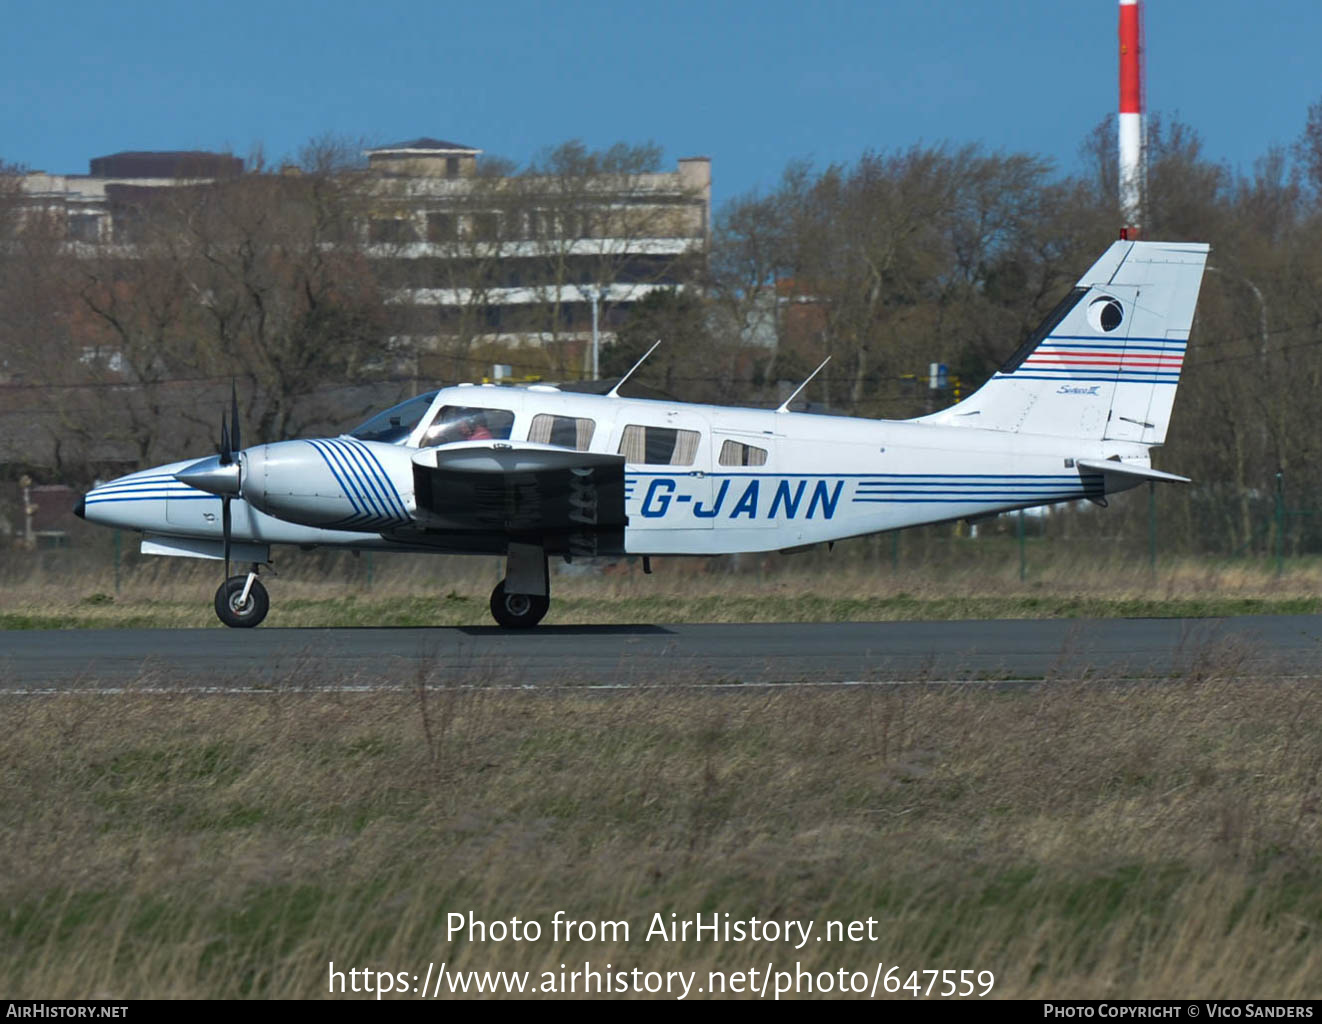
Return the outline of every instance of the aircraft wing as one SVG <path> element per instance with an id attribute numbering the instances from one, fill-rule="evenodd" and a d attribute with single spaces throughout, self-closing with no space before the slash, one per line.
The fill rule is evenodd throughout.
<path id="1" fill-rule="evenodd" d="M 548 551 L 586 556 L 623 553 L 623 530 L 627 522 L 624 509 L 624 456 L 597 454 L 533 444 L 492 443 L 483 441 L 421 450 L 412 458 L 419 525 L 436 529 L 501 534 L 515 540 L 540 542 Z"/>

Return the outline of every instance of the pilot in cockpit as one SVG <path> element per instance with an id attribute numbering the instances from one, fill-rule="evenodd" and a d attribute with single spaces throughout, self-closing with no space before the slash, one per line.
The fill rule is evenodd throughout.
<path id="1" fill-rule="evenodd" d="M 459 420 L 458 428 L 460 436 L 465 441 L 488 440 L 493 439 L 493 435 L 488 428 L 485 416 L 482 412 L 475 412 Z"/>
<path id="2" fill-rule="evenodd" d="M 513 413 L 505 410 L 450 406 L 446 406 L 439 411 L 434 422 L 425 432 L 419 444 L 422 448 L 465 441 L 501 440 L 509 438 L 514 418 Z"/>

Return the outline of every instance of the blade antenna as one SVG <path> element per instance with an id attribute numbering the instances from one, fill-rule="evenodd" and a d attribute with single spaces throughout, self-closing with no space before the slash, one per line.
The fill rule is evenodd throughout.
<path id="1" fill-rule="evenodd" d="M 823 361 L 775 411 L 779 414 L 784 414 L 790 412 L 789 405 L 799 394 L 831 360 L 829 354 Z"/>
<path id="2" fill-rule="evenodd" d="M 607 397 L 619 397 L 618 393 L 620 388 L 629 378 L 646 360 L 662 342 L 659 338 L 624 376 L 620 378 L 616 385 L 607 393 Z"/>

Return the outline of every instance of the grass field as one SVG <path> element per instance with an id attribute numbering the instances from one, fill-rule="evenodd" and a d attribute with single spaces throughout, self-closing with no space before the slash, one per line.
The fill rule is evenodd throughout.
<path id="1" fill-rule="evenodd" d="M 14 997 L 326 997 L 330 968 L 423 976 L 430 963 L 458 970 L 549 971 L 580 968 L 671 971 L 776 971 L 972 970 L 993 972 L 995 997 L 1318 997 L 1322 992 L 1322 680 L 1248 676 L 1234 651 L 1209 651 L 1184 676 L 1134 686 L 1086 672 L 1009 690 L 982 685 L 701 693 L 673 677 L 601 698 L 565 689 L 529 694 L 487 688 L 462 666 L 441 666 L 410 692 L 339 694 L 299 690 L 297 679 L 252 696 L 144 693 L 0 699 L 0 990 Z M 1260 563 L 1091 564 L 1039 559 L 1023 581 L 1015 561 L 894 568 L 861 559 L 712 563 L 661 561 L 650 578 L 637 568 L 556 577 L 550 622 L 784 621 L 1319 612 L 1322 566 L 1294 561 L 1280 578 Z M 126 559 L 118 583 L 109 562 L 61 552 L 0 563 L 0 627 L 218 626 L 210 609 L 215 565 Z M 498 560 L 297 560 L 274 585 L 270 625 L 484 624 Z M 655 914 L 809 922 L 875 920 L 873 941 L 665 941 L 645 937 Z M 545 933 L 537 942 L 477 941 L 447 932 L 451 913 L 539 922 Z M 549 937 L 557 910 L 576 921 L 627 921 L 631 935 L 591 941 Z"/>
<path id="2" fill-rule="evenodd" d="M 1143 564 L 1037 553 L 1033 571 L 1021 579 L 1013 548 L 981 546 L 978 558 L 936 558 L 915 566 L 893 567 L 862 541 L 828 555 L 745 557 L 741 559 L 655 559 L 656 573 L 645 577 L 639 562 L 587 569 L 553 563 L 553 598 L 547 624 L 932 620 L 936 619 L 1301 614 L 1322 612 L 1322 561 L 1293 559 L 1280 577 L 1263 561 L 1184 560 L 1161 563 L 1154 572 Z M 281 552 L 281 575 L 268 583 L 272 601 L 269 626 L 449 626 L 489 624 L 488 598 L 502 571 L 501 559 L 394 555 L 355 559 Z M 11 559 L 0 566 L 0 628 L 220 627 L 210 605 L 221 573 L 218 563 L 166 558 L 131 558 L 117 575 L 106 555 L 61 551 Z"/>
<path id="3" fill-rule="evenodd" d="M 4 701 L 0 819 L 0 989 L 13 997 L 313 997 L 327 995 L 328 966 L 423 974 L 429 962 L 456 969 L 558 971 L 561 965 L 653 970 L 788 970 L 961 969 L 993 971 L 997 997 L 1312 997 L 1322 995 L 1321 694 L 1317 680 L 1244 679 L 1210 661 L 1185 678 L 1139 687 L 1062 677 L 1010 692 L 979 686 L 700 694 L 660 684 L 607 698 L 442 687 L 410 693 L 341 696 L 287 690 L 245 697 L 80 694 Z M 876 919 L 875 942 L 646 941 L 652 914 L 811 921 Z M 447 935 L 448 913 L 549 924 L 558 909 L 574 920 L 630 922 L 630 940 L 485 942 Z"/>

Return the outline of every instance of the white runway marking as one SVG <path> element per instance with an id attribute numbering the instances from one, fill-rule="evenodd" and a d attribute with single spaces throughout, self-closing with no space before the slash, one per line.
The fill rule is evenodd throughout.
<path id="1" fill-rule="evenodd" d="M 559 684 L 426 685 L 426 693 L 469 692 L 596 692 L 700 690 L 775 690 L 910 687 L 999 687 L 1049 685 L 1057 681 L 1033 677 L 994 679 L 902 679 L 880 680 L 792 681 Z M 138 695 L 313 696 L 322 694 L 417 693 L 418 687 L 393 684 L 339 684 L 315 687 L 155 686 L 1 688 L 0 697 L 102 696 Z M 1112 684 L 1119 683 L 1134 684 L 1173 681 L 1164 676 L 1108 675 L 1091 676 L 1086 682 Z M 1271 677 L 1278 682 L 1318 681 L 1319 674 L 1291 675 L 1275 674 Z"/>

